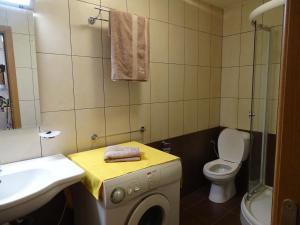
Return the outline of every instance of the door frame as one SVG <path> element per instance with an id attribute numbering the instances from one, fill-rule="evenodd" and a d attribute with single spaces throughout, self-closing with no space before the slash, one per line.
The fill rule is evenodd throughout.
<path id="1" fill-rule="evenodd" d="M 275 173 L 272 214 L 272 225 L 280 225 L 280 217 L 283 200 L 290 199 L 296 202 L 299 207 L 300 203 L 300 0 L 287 0 L 285 10 L 285 14 L 283 40 L 283 49 L 280 88 L 280 92 L 278 114 L 277 147 L 276 152 Z M 300 225 L 299 208 L 298 209 L 298 218 L 297 225 Z"/>

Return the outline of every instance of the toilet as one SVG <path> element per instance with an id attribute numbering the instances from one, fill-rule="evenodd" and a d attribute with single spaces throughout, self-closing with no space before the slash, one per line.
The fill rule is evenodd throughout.
<path id="1" fill-rule="evenodd" d="M 240 169 L 243 161 L 247 159 L 249 151 L 250 141 L 250 134 L 246 132 L 239 131 L 235 129 L 225 128 L 220 134 L 218 140 L 218 147 L 219 159 L 206 163 L 203 169 L 203 172 L 207 179 L 212 182 L 209 197 L 210 201 L 217 203 L 223 203 L 227 201 L 233 197 L 236 193 L 235 181 L 235 177 Z"/>

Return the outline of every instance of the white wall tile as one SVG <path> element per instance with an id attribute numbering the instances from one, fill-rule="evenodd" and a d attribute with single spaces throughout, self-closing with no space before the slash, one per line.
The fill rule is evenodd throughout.
<path id="1" fill-rule="evenodd" d="M 185 3 L 180 0 L 116 0 L 112 1 L 102 0 L 102 6 L 153 18 L 150 23 L 151 62 L 162 63 L 162 77 L 157 69 L 151 70 L 155 75 L 147 82 L 112 82 L 110 78 L 110 43 L 108 22 L 98 21 L 92 26 L 88 25 L 87 18 L 98 12 L 94 8 L 101 0 L 87 0 L 83 1 L 71 0 L 37 0 L 36 17 L 37 52 L 45 54 L 38 54 L 38 65 L 39 79 L 34 74 L 34 107 L 36 111 L 36 119 L 40 121 L 38 109 L 39 105 L 39 92 L 37 84 L 40 82 L 42 115 L 41 130 L 62 130 L 62 135 L 52 140 L 42 140 L 43 155 L 74 152 L 91 149 L 106 145 L 115 144 L 132 140 L 136 140 L 145 143 L 161 140 L 202 129 L 219 126 L 220 106 L 220 98 L 209 97 L 211 88 L 210 77 L 210 66 L 221 68 L 222 60 L 222 10 L 202 3 L 200 9 L 196 7 L 185 7 Z M 31 53 L 35 52 L 33 21 L 28 15 L 29 48 Z M 6 10 L 0 10 L 0 23 L 7 25 Z M 145 133 L 136 132 L 128 133 L 139 128 L 142 124 L 147 124 Z M 192 75 L 185 79 L 185 66 L 190 66 Z M 38 148 L 31 151 L 41 154 L 41 146 L 36 132 L 37 144 Z M 96 133 L 101 137 L 94 141 L 90 141 L 91 133 Z M 13 152 L 12 158 L 19 160 L 27 157 L 24 153 L 16 157 Z M 35 60 L 31 58 L 29 67 L 37 68 Z M 195 100 L 183 102 L 184 96 L 184 85 L 186 98 Z M 164 102 L 151 104 L 151 92 L 153 101 L 160 101 Z M 101 56 L 105 59 L 103 69 Z M 220 89 L 220 85 L 215 85 L 216 89 Z M 198 31 L 205 32 L 199 35 Z M 200 64 L 207 67 L 198 67 Z M 207 119 L 198 120 L 198 117 Z M 169 21 L 172 25 L 164 23 Z M 34 157 L 28 150 L 30 156 Z M 151 82 L 156 77 L 155 81 Z"/>
<path id="2" fill-rule="evenodd" d="M 34 95 L 33 76 L 33 73 L 31 68 L 16 68 L 16 72 L 17 82 L 18 92 L 19 100 L 34 100 L 35 96 Z"/>
<path id="3" fill-rule="evenodd" d="M 254 27 L 249 20 L 249 16 L 252 11 L 259 6 L 262 5 L 263 1 L 261 0 L 250 0 L 252 1 L 244 2 L 242 5 L 242 16 L 241 31 L 244 32 L 250 31 L 254 30 Z M 256 19 L 258 23 L 262 24 L 262 17 L 257 17 Z"/>
<path id="4" fill-rule="evenodd" d="M 251 99 L 239 99 L 238 108 L 238 129 L 246 130 L 250 130 L 250 119 L 249 114 L 251 111 Z"/>
<path id="5" fill-rule="evenodd" d="M 76 110 L 76 122 L 77 138 L 78 151 L 88 150 L 99 147 L 105 145 L 104 141 L 105 133 L 105 121 L 104 108 L 93 108 L 95 109 L 90 109 Z M 95 134 L 100 138 L 94 141 L 90 138 Z"/>
<path id="6" fill-rule="evenodd" d="M 128 142 L 131 140 L 130 133 L 126 133 L 126 134 L 115 135 L 109 136 L 106 137 L 106 146 L 114 145 Z"/>
<path id="7" fill-rule="evenodd" d="M 185 66 L 185 71 L 184 90 L 184 100 L 193 100 L 197 99 L 198 94 L 197 90 L 198 74 L 198 67 L 196 66 Z"/>
<path id="8" fill-rule="evenodd" d="M 169 14 L 169 8 L 168 0 L 151 0 L 150 3 L 150 18 L 159 20 L 163 21 L 168 22 L 169 17 L 168 12 Z"/>
<path id="9" fill-rule="evenodd" d="M 2 6 L 0 6 L 0 24 L 5 25 L 7 25 L 8 24 L 7 19 L 7 12 L 6 7 Z"/>
<path id="10" fill-rule="evenodd" d="M 183 135 L 184 121 L 183 122 L 184 112 L 183 102 L 169 102 L 169 135 L 170 137 L 174 137 L 178 136 Z"/>
<path id="11" fill-rule="evenodd" d="M 222 41 L 223 41 L 222 37 L 214 36 L 212 34 L 211 39 L 211 51 L 210 55 L 211 59 L 211 66 L 216 67 L 221 67 L 222 65 L 222 48 L 223 50 Z"/>
<path id="12" fill-rule="evenodd" d="M 199 55 L 198 59 L 199 61 L 198 65 L 203 66 L 210 66 L 211 62 L 210 64 L 211 55 L 210 57 L 211 49 L 210 50 L 211 43 L 211 37 L 210 35 L 205 33 L 200 32 L 198 33 L 199 37 Z M 219 45 L 218 47 L 220 47 Z"/>
<path id="13" fill-rule="evenodd" d="M 268 98 L 271 99 L 277 99 L 279 98 L 279 94 L 280 76 L 280 64 L 273 64 L 269 66 L 268 81 Z"/>
<path id="14" fill-rule="evenodd" d="M 103 58 L 111 58 L 111 41 L 109 31 L 110 33 L 109 22 L 105 21 L 103 21 L 101 22 L 102 26 L 101 28 L 102 30 L 102 54 Z"/>
<path id="15" fill-rule="evenodd" d="M 211 128 L 220 126 L 220 98 L 213 98 L 211 99 L 210 100 L 210 112 L 209 127 Z"/>
<path id="16" fill-rule="evenodd" d="M 151 142 L 162 140 L 168 138 L 168 127 L 169 129 L 168 122 L 168 103 L 153 103 L 155 104 L 151 104 Z"/>
<path id="17" fill-rule="evenodd" d="M 153 20 L 150 20 L 150 60 L 153 62 L 163 62 L 168 63 L 168 39 L 169 41 L 168 34 L 168 24 L 166 23 L 161 22 Z"/>
<path id="18" fill-rule="evenodd" d="M 69 11 L 68 0 L 36 0 L 35 4 L 36 18 L 36 37 L 37 51 L 46 53 L 67 54 L 71 53 L 70 37 L 69 22 Z"/>
<path id="19" fill-rule="evenodd" d="M 241 6 L 240 4 L 236 4 L 236 5 L 229 7 L 224 10 L 223 27 L 223 35 L 226 36 L 234 34 L 240 33 L 241 29 Z"/>
<path id="20" fill-rule="evenodd" d="M 203 3 L 199 9 L 199 27 L 198 27 L 200 32 L 201 31 L 209 33 L 211 32 L 211 23 L 212 15 L 211 17 L 212 12 L 211 5 L 210 5 Z"/>
<path id="21" fill-rule="evenodd" d="M 94 9 L 95 6 L 87 3 L 75 0 L 70 0 L 70 14 L 71 36 L 72 50 L 72 54 L 81 56 L 85 56 L 98 57 L 102 56 L 101 33 L 101 23 L 97 21 L 94 25 L 89 25 L 87 22 L 87 18 L 97 13 L 97 10 Z"/>
<path id="22" fill-rule="evenodd" d="M 184 104 L 184 134 L 192 133 L 197 131 L 198 127 L 198 123 L 197 119 L 198 115 L 198 101 L 196 100 L 193 100 L 189 101 L 185 101 Z"/>
<path id="23" fill-rule="evenodd" d="M 169 71 L 168 64 L 158 63 L 151 63 L 150 66 L 151 89 L 151 102 L 167 102 L 168 100 L 168 92 L 169 94 L 168 86 L 168 82 L 169 80 L 168 75 Z"/>
<path id="24" fill-rule="evenodd" d="M 105 108 L 106 126 L 106 134 L 107 136 L 121 134 L 125 133 L 129 133 L 130 129 L 129 114 L 129 106 L 123 106 L 119 107 L 111 107 Z"/>
<path id="25" fill-rule="evenodd" d="M 211 77 L 210 68 L 208 67 L 199 67 L 198 70 L 198 97 L 199 99 L 208 98 L 210 97 L 210 85 L 207 84 L 210 84 Z"/>
<path id="26" fill-rule="evenodd" d="M 33 89 L 34 94 L 34 98 L 37 99 L 41 98 L 40 97 L 39 87 L 38 74 L 37 69 L 33 69 L 32 71 L 33 75 L 33 85 L 34 91 Z"/>
<path id="27" fill-rule="evenodd" d="M 272 37 L 270 45 L 271 50 L 270 55 L 270 59 L 271 63 L 280 63 L 281 59 L 282 49 L 282 38 L 283 28 L 284 27 L 280 26 L 272 29 L 271 33 Z"/>
<path id="28" fill-rule="evenodd" d="M 173 25 L 169 25 L 169 62 L 172 63 L 180 64 L 184 64 L 185 43 L 184 38 L 185 38 L 184 33 L 184 28 L 177 26 Z"/>
<path id="29" fill-rule="evenodd" d="M 47 156 L 57 154 L 68 154 L 77 152 L 76 139 L 75 117 L 75 113 L 72 109 L 71 111 L 67 111 L 53 112 L 42 113 L 42 118 L 41 131 L 57 130 L 62 131 L 60 135 L 53 139 L 42 139 L 42 155 Z"/>
<path id="30" fill-rule="evenodd" d="M 244 67 L 240 67 L 240 71 L 239 86 L 238 84 L 239 90 L 239 98 L 251 98 L 252 94 L 252 85 L 253 67 L 251 66 L 248 66 Z"/>
<path id="31" fill-rule="evenodd" d="M 142 16 L 149 17 L 150 3 L 151 0 L 127 0 L 128 11 L 131 13 L 133 13 Z"/>
<path id="32" fill-rule="evenodd" d="M 199 46 L 199 43 L 198 32 L 193 30 L 187 29 L 185 29 L 185 64 L 192 65 L 198 65 L 199 61 L 198 60 L 199 56 L 198 58 L 199 51 L 198 53 Z"/>
<path id="33" fill-rule="evenodd" d="M 36 111 L 35 108 L 35 104 L 34 100 L 30 100 L 32 101 L 19 101 L 20 112 L 21 116 L 21 123 L 22 128 L 29 128 L 36 127 L 37 125 L 36 117 L 35 115 Z"/>
<path id="34" fill-rule="evenodd" d="M 176 101 L 183 100 L 184 92 L 184 85 L 185 73 L 185 69 L 184 65 L 169 64 L 169 101 Z"/>
<path id="35" fill-rule="evenodd" d="M 129 85 L 127 81 L 112 81 L 111 78 L 111 64 L 110 60 L 104 60 L 104 82 L 105 102 L 105 106 L 114 106 L 129 105 Z"/>
<path id="36" fill-rule="evenodd" d="M 24 67 L 31 68 L 31 54 L 30 43 L 30 39 L 29 35 L 19 34 L 13 34 L 13 43 L 14 53 L 15 63 L 16 67 Z"/>
<path id="37" fill-rule="evenodd" d="M 131 134 L 131 138 L 138 141 L 142 141 L 144 143 L 149 143 L 150 141 L 150 132 L 151 126 L 150 119 L 151 117 L 150 104 L 145 104 L 141 105 L 134 105 L 130 106 L 130 122 Z M 142 127 L 146 128 L 145 129 L 144 133 L 138 132 L 132 132 L 138 130 Z"/>
<path id="38" fill-rule="evenodd" d="M 122 11 L 126 11 L 126 0 L 101 0 L 101 6 L 108 7 L 112 9 L 120 10 Z"/>
<path id="39" fill-rule="evenodd" d="M 11 27 L 13 33 L 16 33 L 29 34 L 29 25 L 28 16 L 29 12 L 20 9 L 12 8 L 8 8 L 6 9 L 7 15 L 7 25 Z"/>
<path id="40" fill-rule="evenodd" d="M 149 80 L 146 82 L 138 82 L 133 81 L 129 82 L 130 94 L 130 104 L 139 104 L 150 103 L 150 87 L 151 81 Z"/>
<path id="41" fill-rule="evenodd" d="M 222 61 L 223 67 L 226 67 L 239 66 L 240 54 L 240 34 L 237 35 L 229 36 L 223 38 L 223 42 Z"/>
<path id="42" fill-rule="evenodd" d="M 0 141 L 1 145 L 0 150 L 1 159 L 0 162 L 1 164 L 13 162 L 27 159 L 36 158 L 41 156 L 41 152 L 40 139 L 38 133 L 39 132 L 38 128 L 31 128 L 29 129 L 21 129 L 5 131 L 0 131 Z"/>
<path id="43" fill-rule="evenodd" d="M 41 106 L 42 112 L 63 110 L 67 110 L 74 109 L 73 81 L 72 74 L 72 68 L 71 57 L 62 55 L 42 54 L 37 54 L 38 62 L 38 69 L 40 90 Z"/>
<path id="44" fill-rule="evenodd" d="M 240 64 L 241 66 L 250 65 L 254 64 L 253 63 L 254 51 L 254 33 L 252 32 L 247 32 L 249 33 L 245 33 L 241 34 L 241 47 Z"/>
<path id="45" fill-rule="evenodd" d="M 212 5 L 211 22 L 211 33 L 216 35 L 221 36 L 223 35 L 223 9 L 213 6 Z"/>
<path id="46" fill-rule="evenodd" d="M 102 60 L 97 58 L 82 57 L 74 56 L 72 57 L 73 63 L 74 89 L 75 101 L 75 109 L 91 108 L 100 107 L 104 107 L 104 96 L 103 75 Z"/>
<path id="47" fill-rule="evenodd" d="M 233 98 L 222 98 L 221 103 L 221 109 L 220 122 L 221 126 L 233 128 L 237 128 L 237 124 L 238 108 L 238 100 Z"/>
<path id="48" fill-rule="evenodd" d="M 278 7 L 272 10 L 270 10 L 263 15 L 263 24 L 270 27 L 275 26 L 282 25 L 283 23 L 284 7 L 282 6 L 280 7 Z"/>
<path id="49" fill-rule="evenodd" d="M 190 28 L 196 30 L 197 30 L 199 25 L 198 26 L 199 21 L 198 14 L 199 14 L 198 7 L 193 6 L 192 4 L 186 3 L 185 4 L 185 27 Z"/>
<path id="50" fill-rule="evenodd" d="M 205 130 L 209 128 L 210 109 L 210 104 L 209 99 L 200 99 L 202 100 L 198 100 L 198 120 L 197 118 L 198 124 L 198 130 Z"/>
<path id="51" fill-rule="evenodd" d="M 238 97 L 239 85 L 239 67 L 231 67 L 229 68 L 223 68 L 222 71 L 221 93 L 222 98 L 223 97 L 227 97 L 236 98 Z"/>
<path id="52" fill-rule="evenodd" d="M 211 71 L 210 89 L 210 97 L 212 98 L 216 98 L 221 97 L 221 76 L 222 70 L 219 68 L 212 68 Z"/>
<path id="53" fill-rule="evenodd" d="M 169 22 L 173 24 L 179 25 L 180 26 L 184 26 L 184 15 L 185 11 L 184 2 L 181 0 L 169 0 Z"/>

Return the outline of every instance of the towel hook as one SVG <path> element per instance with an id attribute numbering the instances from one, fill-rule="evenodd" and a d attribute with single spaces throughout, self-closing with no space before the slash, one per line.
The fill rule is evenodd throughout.
<path id="1" fill-rule="evenodd" d="M 88 18 L 88 22 L 90 25 L 94 25 L 97 19 L 98 20 L 103 21 L 107 21 L 107 22 L 110 20 L 100 18 L 102 10 L 103 11 L 107 12 L 109 13 L 110 11 L 101 7 L 96 7 L 94 8 L 98 10 L 98 15 L 94 17 L 92 17 L 92 16 Z"/>

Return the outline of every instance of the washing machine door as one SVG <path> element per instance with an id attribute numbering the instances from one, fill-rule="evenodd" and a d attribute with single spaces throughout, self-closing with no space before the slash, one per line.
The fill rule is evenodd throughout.
<path id="1" fill-rule="evenodd" d="M 140 203 L 135 209 L 131 215 L 129 219 L 128 225 L 168 225 L 169 218 L 170 204 L 166 197 L 160 194 L 156 194 L 150 196 L 146 198 L 142 201 Z"/>

